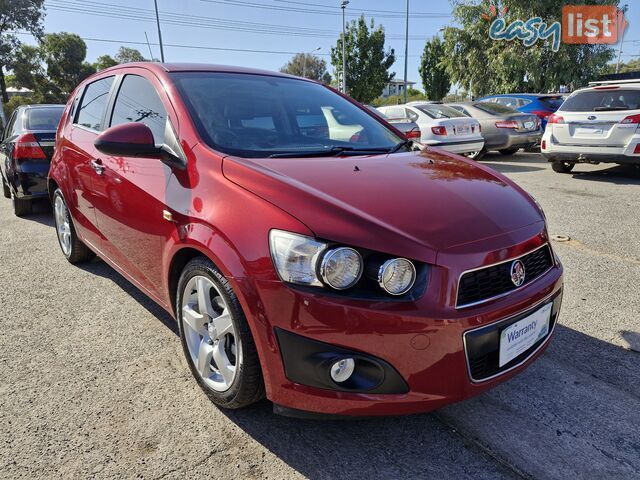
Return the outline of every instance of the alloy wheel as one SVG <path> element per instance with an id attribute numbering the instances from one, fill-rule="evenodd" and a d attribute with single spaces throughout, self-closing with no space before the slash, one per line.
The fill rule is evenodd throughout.
<path id="1" fill-rule="evenodd" d="M 54 213 L 57 233 L 60 245 L 64 255 L 68 257 L 71 253 L 72 244 L 71 233 L 71 229 L 69 221 L 69 217 L 66 205 L 63 199 L 60 195 L 57 195 L 54 204 Z"/>
<path id="2" fill-rule="evenodd" d="M 199 275 L 191 278 L 187 283 L 183 293 L 181 309 L 181 320 L 183 327 L 186 345 L 195 368 L 205 385 L 215 391 L 221 392 L 229 389 L 235 380 L 239 366 L 242 364 L 242 348 L 231 317 L 231 311 L 216 285 L 207 277 Z"/>

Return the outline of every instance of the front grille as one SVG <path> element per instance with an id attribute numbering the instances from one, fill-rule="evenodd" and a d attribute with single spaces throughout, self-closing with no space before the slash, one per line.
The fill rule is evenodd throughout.
<path id="1" fill-rule="evenodd" d="M 511 279 L 511 266 L 514 259 L 495 265 L 465 273 L 460 277 L 457 301 L 457 308 L 460 308 L 485 301 L 519 288 L 514 285 Z M 522 286 L 526 285 L 537 278 L 549 269 L 552 265 L 551 253 L 548 244 L 536 250 L 519 258 L 525 266 L 525 280 Z"/>

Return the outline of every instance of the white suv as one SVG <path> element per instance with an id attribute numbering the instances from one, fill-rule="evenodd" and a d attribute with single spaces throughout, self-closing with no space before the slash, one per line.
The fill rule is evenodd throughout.
<path id="1" fill-rule="evenodd" d="M 630 81 L 619 81 L 601 82 L 594 86 L 575 91 L 548 120 L 541 144 L 541 151 L 544 157 L 551 162 L 554 172 L 569 173 L 577 163 L 595 163 L 640 164 L 640 133 L 638 129 L 640 122 L 640 79 Z"/>

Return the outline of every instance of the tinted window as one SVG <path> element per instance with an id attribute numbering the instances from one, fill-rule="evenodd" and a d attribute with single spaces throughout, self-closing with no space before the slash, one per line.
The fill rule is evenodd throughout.
<path id="1" fill-rule="evenodd" d="M 557 109 L 563 104 L 564 100 L 561 96 L 557 97 L 544 97 L 539 99 L 540 102 L 551 109 L 555 110 Z"/>
<path id="2" fill-rule="evenodd" d="M 64 109 L 61 105 L 60 107 L 30 108 L 26 111 L 26 130 L 56 130 Z"/>
<path id="3" fill-rule="evenodd" d="M 432 118 L 437 119 L 448 118 L 467 117 L 464 114 L 448 106 L 439 104 L 424 104 L 414 107 L 423 112 Z"/>
<path id="4" fill-rule="evenodd" d="M 126 75 L 119 89 L 116 99 L 110 125 L 112 126 L 132 122 L 139 122 L 143 123 L 149 127 L 153 133 L 156 145 L 165 143 L 165 129 L 167 117 L 167 113 L 155 89 L 148 80 L 140 76 L 134 75 Z"/>
<path id="5" fill-rule="evenodd" d="M 204 140 L 212 147 L 227 153 L 241 156 L 258 158 L 276 154 L 290 154 L 328 151 L 333 147 L 390 149 L 402 140 L 370 115 L 355 105 L 321 85 L 301 80 L 271 76 L 212 72 L 180 72 L 172 74 L 176 85 L 190 112 L 192 118 Z"/>
<path id="6" fill-rule="evenodd" d="M 569 112 L 615 111 L 618 110 L 635 110 L 640 109 L 640 90 L 627 90 L 617 89 L 615 90 L 597 90 L 581 92 L 571 96 L 562 104 L 561 110 Z"/>
<path id="7" fill-rule="evenodd" d="M 78 111 L 75 123 L 94 130 L 100 131 L 102 128 L 102 121 L 107 105 L 109 91 L 113 81 L 113 77 L 109 77 L 90 83 L 86 88 Z"/>
<path id="8" fill-rule="evenodd" d="M 516 109 L 519 107 L 519 103 L 517 98 L 505 97 L 498 97 L 496 100 L 497 103 L 506 106 L 510 108 Z"/>
<path id="9" fill-rule="evenodd" d="M 473 105 L 475 107 L 485 112 L 495 115 L 511 114 L 515 113 L 519 113 L 518 111 L 512 108 L 496 103 L 484 102 L 480 102 Z"/>
<path id="10" fill-rule="evenodd" d="M 11 116 L 7 124 L 4 134 L 3 139 L 12 136 L 12 131 L 15 130 L 16 120 L 18 116 L 18 111 L 16 110 Z"/>

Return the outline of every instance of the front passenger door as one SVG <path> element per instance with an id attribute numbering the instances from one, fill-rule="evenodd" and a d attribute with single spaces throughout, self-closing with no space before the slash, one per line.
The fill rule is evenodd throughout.
<path id="1" fill-rule="evenodd" d="M 103 239 L 103 251 L 108 258 L 128 274 L 151 294 L 161 298 L 163 281 L 162 272 L 162 250 L 166 240 L 175 230 L 174 224 L 163 219 L 163 212 L 166 208 L 165 195 L 167 182 L 172 174 L 171 168 L 157 159 L 136 157 L 110 156 L 102 153 L 101 157 L 103 172 L 94 179 L 96 187 L 96 217 Z M 167 108 L 172 108 L 167 99 L 164 104 L 155 86 L 140 72 L 140 74 L 125 74 L 117 92 L 108 124 L 113 126 L 129 122 L 142 122 L 152 130 L 156 145 L 165 144 L 165 136 L 174 134 L 168 119 Z"/>

